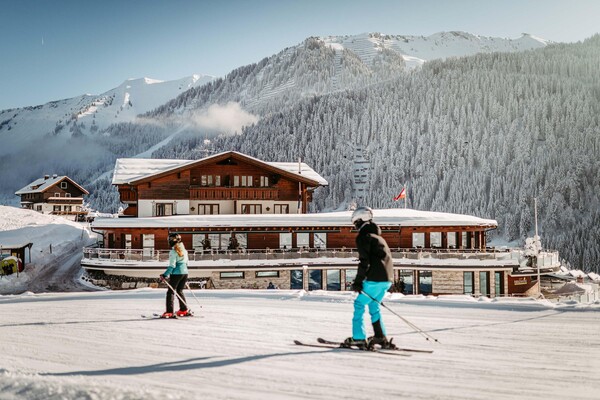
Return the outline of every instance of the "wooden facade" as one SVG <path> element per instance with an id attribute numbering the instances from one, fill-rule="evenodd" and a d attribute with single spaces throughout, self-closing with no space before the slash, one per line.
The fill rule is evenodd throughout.
<path id="1" fill-rule="evenodd" d="M 245 211 L 235 203 L 243 201 L 249 206 L 256 205 L 249 213 L 290 213 L 290 203 L 300 204 L 300 212 L 307 213 L 308 204 L 312 199 L 312 191 L 326 183 L 285 170 L 235 152 L 229 152 L 200 160 L 128 181 L 120 181 L 116 182 L 121 202 L 128 205 L 123 215 L 138 217 L 155 216 L 157 211 L 144 212 L 141 203 L 147 201 L 187 202 L 187 209 L 173 214 L 195 214 L 200 203 L 219 205 L 219 202 L 229 202 L 230 206 L 219 208 L 217 212 L 210 212 L 210 214 L 233 214 Z M 283 202 L 280 210 L 275 210 L 275 201 Z M 261 212 L 254 212 L 257 207 Z M 255 201 L 252 205 L 247 201 Z"/>

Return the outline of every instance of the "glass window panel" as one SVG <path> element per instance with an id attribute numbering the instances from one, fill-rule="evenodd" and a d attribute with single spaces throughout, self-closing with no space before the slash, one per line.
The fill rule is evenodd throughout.
<path id="1" fill-rule="evenodd" d="M 326 249 L 327 247 L 327 233 L 322 233 L 318 232 L 320 233 L 314 233 L 314 247 L 320 249 Z"/>
<path id="2" fill-rule="evenodd" d="M 310 234 L 306 232 L 301 232 L 303 233 L 298 233 L 296 234 L 297 238 L 297 247 L 300 248 L 304 247 L 307 248 L 309 247 L 309 240 Z"/>
<path id="3" fill-rule="evenodd" d="M 220 235 L 218 234 L 208 234 L 208 239 L 210 242 L 210 248 L 213 249 L 219 249 L 220 247 Z"/>
<path id="4" fill-rule="evenodd" d="M 500 296 L 504 294 L 504 277 L 502 272 L 495 272 L 495 281 L 494 279 L 495 287 L 495 296 Z"/>
<path id="5" fill-rule="evenodd" d="M 480 287 L 480 293 L 485 296 L 489 296 L 489 273 L 487 272 L 483 272 L 483 271 L 479 273 Z"/>
<path id="6" fill-rule="evenodd" d="M 310 270 L 308 271 L 309 275 L 309 285 L 308 289 L 309 291 L 314 290 L 322 290 L 323 286 L 322 285 L 322 270 L 318 269 L 320 270 Z"/>
<path id="7" fill-rule="evenodd" d="M 448 248 L 456 248 L 456 232 L 448 232 L 447 235 L 447 242 Z"/>
<path id="8" fill-rule="evenodd" d="M 352 284 L 353 283 L 355 279 L 357 274 L 357 270 L 355 269 L 348 269 L 346 270 L 345 289 L 347 290 L 351 290 Z"/>
<path id="9" fill-rule="evenodd" d="M 125 249 L 131 249 L 132 247 L 132 235 L 130 234 L 125 234 Z"/>
<path id="10" fill-rule="evenodd" d="M 463 278 L 464 294 L 473 294 L 474 292 L 474 281 L 473 283 L 474 277 L 474 273 L 472 272 L 464 272 L 463 274 Z"/>
<path id="11" fill-rule="evenodd" d="M 286 233 L 288 232 L 284 233 L 279 233 L 280 238 L 279 243 L 279 247 L 282 249 L 291 249 L 292 245 L 292 233 Z"/>
<path id="12" fill-rule="evenodd" d="M 279 271 L 256 271 L 256 276 L 257 278 L 266 277 L 279 277 Z"/>
<path id="13" fill-rule="evenodd" d="M 425 238 L 424 233 L 420 232 L 416 232 L 412 234 L 412 237 L 413 247 L 418 248 L 423 248 L 425 244 Z"/>
<path id="14" fill-rule="evenodd" d="M 463 248 L 467 248 L 467 232 L 461 232 L 461 240 L 462 246 Z"/>
<path id="15" fill-rule="evenodd" d="M 440 248 L 442 245 L 442 237 L 441 232 L 434 232 L 430 233 L 430 247 L 433 248 Z"/>
<path id="16" fill-rule="evenodd" d="M 432 290 L 432 271 L 419 271 L 419 293 L 422 294 L 426 295 L 431 294 Z"/>
<path id="17" fill-rule="evenodd" d="M 205 234 L 192 234 L 192 246 L 195 252 L 196 251 L 202 251 L 204 247 L 203 242 L 205 238 Z"/>
<path id="18" fill-rule="evenodd" d="M 235 236 L 237 240 L 239 248 L 247 249 L 247 234 L 245 233 L 235 233 Z"/>
<path id="19" fill-rule="evenodd" d="M 399 273 L 399 278 L 404 284 L 404 288 L 402 292 L 402 293 L 407 294 L 412 294 L 414 293 L 413 288 L 414 284 L 413 277 L 413 271 L 411 270 L 400 270 Z"/>
<path id="20" fill-rule="evenodd" d="M 244 272 L 242 271 L 236 271 L 234 272 L 221 272 L 220 274 L 220 278 L 223 279 L 243 279 L 244 277 Z"/>
<path id="21" fill-rule="evenodd" d="M 328 270 L 326 271 L 327 275 L 327 290 L 330 291 L 337 291 L 341 290 L 341 281 L 340 270 L 336 269 L 334 270 Z"/>
<path id="22" fill-rule="evenodd" d="M 294 289 L 298 290 L 299 289 L 303 289 L 303 270 L 292 270 L 290 276 L 290 289 Z"/>

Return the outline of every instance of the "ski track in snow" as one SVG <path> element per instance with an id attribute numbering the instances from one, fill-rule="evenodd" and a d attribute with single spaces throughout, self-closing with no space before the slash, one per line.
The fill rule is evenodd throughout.
<path id="1" fill-rule="evenodd" d="M 466 298 L 410 298 L 396 295 L 386 299 L 388 306 L 438 339 L 440 343 L 427 342 L 398 318 L 383 308 L 382 315 L 390 335 L 403 347 L 435 349 L 434 354 L 414 354 L 410 357 L 389 357 L 366 352 L 353 352 L 295 346 L 292 339 L 315 343 L 317 338 L 342 339 L 350 335 L 353 293 L 252 290 L 194 291 L 203 307 L 186 291 L 190 307 L 204 317 L 173 320 L 141 319 L 139 314 L 162 311 L 165 292 L 159 288 L 88 293 L 62 293 L 0 297 L 0 332 L 6 340 L 0 341 L 0 399 L 178 399 L 202 398 L 215 399 L 366 399 L 406 398 L 411 399 L 596 399 L 600 383 L 592 373 L 600 368 L 600 303 L 555 305 L 530 300 L 470 301 Z"/>

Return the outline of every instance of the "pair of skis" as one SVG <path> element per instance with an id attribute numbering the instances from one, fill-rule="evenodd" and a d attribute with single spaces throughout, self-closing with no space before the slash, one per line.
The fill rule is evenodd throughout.
<path id="1" fill-rule="evenodd" d="M 331 341 L 321 338 L 317 339 L 318 344 L 309 343 L 305 343 L 294 339 L 294 344 L 301 346 L 336 349 L 345 350 L 350 350 L 369 351 L 388 355 L 408 357 L 412 355 L 409 353 L 433 353 L 433 350 L 406 348 L 385 349 L 377 348 L 365 349 L 359 348 L 355 346 L 351 347 L 345 347 L 342 342 L 335 341 Z"/>
<path id="2" fill-rule="evenodd" d="M 180 317 L 175 314 L 174 314 L 170 317 L 162 317 L 162 315 L 157 313 L 152 313 L 154 314 L 142 314 L 141 317 L 145 319 L 183 319 L 193 317 L 195 317 L 195 315 L 191 315 L 183 316 Z"/>

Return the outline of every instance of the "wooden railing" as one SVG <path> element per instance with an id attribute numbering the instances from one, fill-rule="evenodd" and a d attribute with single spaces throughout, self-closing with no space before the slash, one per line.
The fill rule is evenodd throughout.
<path id="1" fill-rule="evenodd" d="M 197 200 L 279 200 L 279 190 L 272 188 L 248 187 L 202 187 L 198 188 L 190 188 L 190 199 Z"/>

